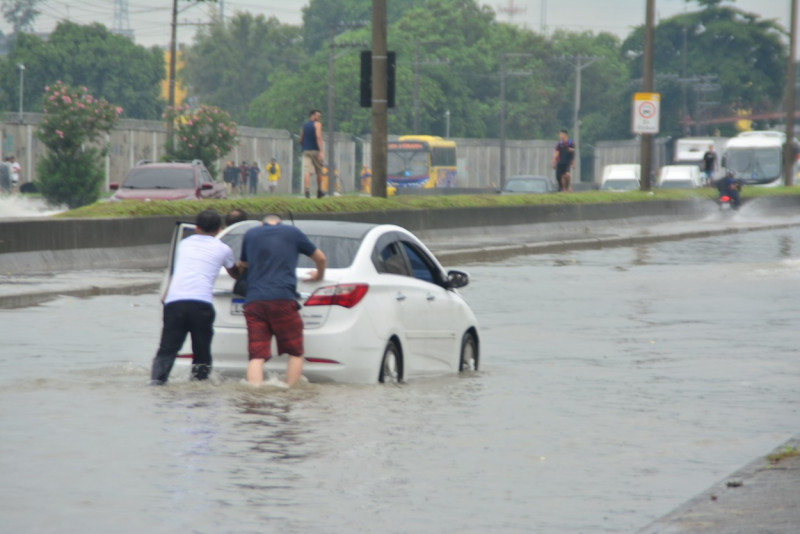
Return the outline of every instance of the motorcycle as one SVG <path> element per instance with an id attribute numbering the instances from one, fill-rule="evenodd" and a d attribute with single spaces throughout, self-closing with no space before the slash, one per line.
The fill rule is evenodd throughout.
<path id="1" fill-rule="evenodd" d="M 717 202 L 720 210 L 727 209 L 737 210 L 740 205 L 740 200 L 739 195 L 742 188 L 742 183 L 734 178 L 730 172 L 716 184 L 719 192 Z"/>

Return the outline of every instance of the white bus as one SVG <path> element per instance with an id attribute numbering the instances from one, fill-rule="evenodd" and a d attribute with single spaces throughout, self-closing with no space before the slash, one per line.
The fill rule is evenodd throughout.
<path id="1" fill-rule="evenodd" d="M 722 160 L 722 167 L 733 172 L 735 178 L 745 184 L 768 186 L 776 186 L 783 185 L 782 178 L 782 155 L 785 133 L 776 131 L 752 131 L 741 133 L 727 142 Z"/>

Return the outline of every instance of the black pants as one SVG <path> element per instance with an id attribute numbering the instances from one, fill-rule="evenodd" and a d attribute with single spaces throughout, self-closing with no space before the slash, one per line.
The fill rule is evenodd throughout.
<path id="1" fill-rule="evenodd" d="M 212 363 L 210 347 L 213 334 L 213 324 L 215 317 L 215 310 L 211 304 L 200 301 L 185 300 L 172 302 L 164 306 L 163 315 L 163 325 L 159 349 L 154 359 L 151 374 L 151 379 L 162 383 L 166 382 L 178 353 L 186 338 L 187 334 L 191 334 L 193 356 L 192 379 L 203 380 L 208 377 Z"/>

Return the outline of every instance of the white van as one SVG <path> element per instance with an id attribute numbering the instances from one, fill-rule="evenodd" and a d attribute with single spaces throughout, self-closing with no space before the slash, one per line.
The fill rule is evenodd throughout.
<path id="1" fill-rule="evenodd" d="M 631 191 L 640 189 L 640 172 L 641 168 L 640 164 L 612 164 L 604 167 L 603 172 L 600 190 L 619 191 Z"/>
<path id="2" fill-rule="evenodd" d="M 688 189 L 702 187 L 702 179 L 699 167 L 694 165 L 669 165 L 661 168 L 659 175 L 659 188 L 666 189 Z"/>

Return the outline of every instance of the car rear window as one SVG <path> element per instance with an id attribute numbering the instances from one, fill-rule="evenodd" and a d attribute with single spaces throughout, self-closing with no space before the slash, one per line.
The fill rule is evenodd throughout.
<path id="1" fill-rule="evenodd" d="M 326 255 L 328 268 L 345 268 L 351 266 L 361 243 L 361 239 L 335 236 L 321 236 L 308 234 L 309 239 Z M 241 226 L 231 227 L 230 231 L 221 237 L 221 240 L 230 246 L 236 259 L 240 258 L 243 239 L 245 232 L 257 225 L 249 224 L 242 224 Z M 315 268 L 314 262 L 305 255 L 300 255 L 298 261 L 298 267 L 305 268 Z"/>
<path id="2" fill-rule="evenodd" d="M 195 189 L 195 184 L 194 171 L 190 169 L 158 168 L 138 168 L 130 171 L 122 186 L 123 188 L 142 189 Z"/>

